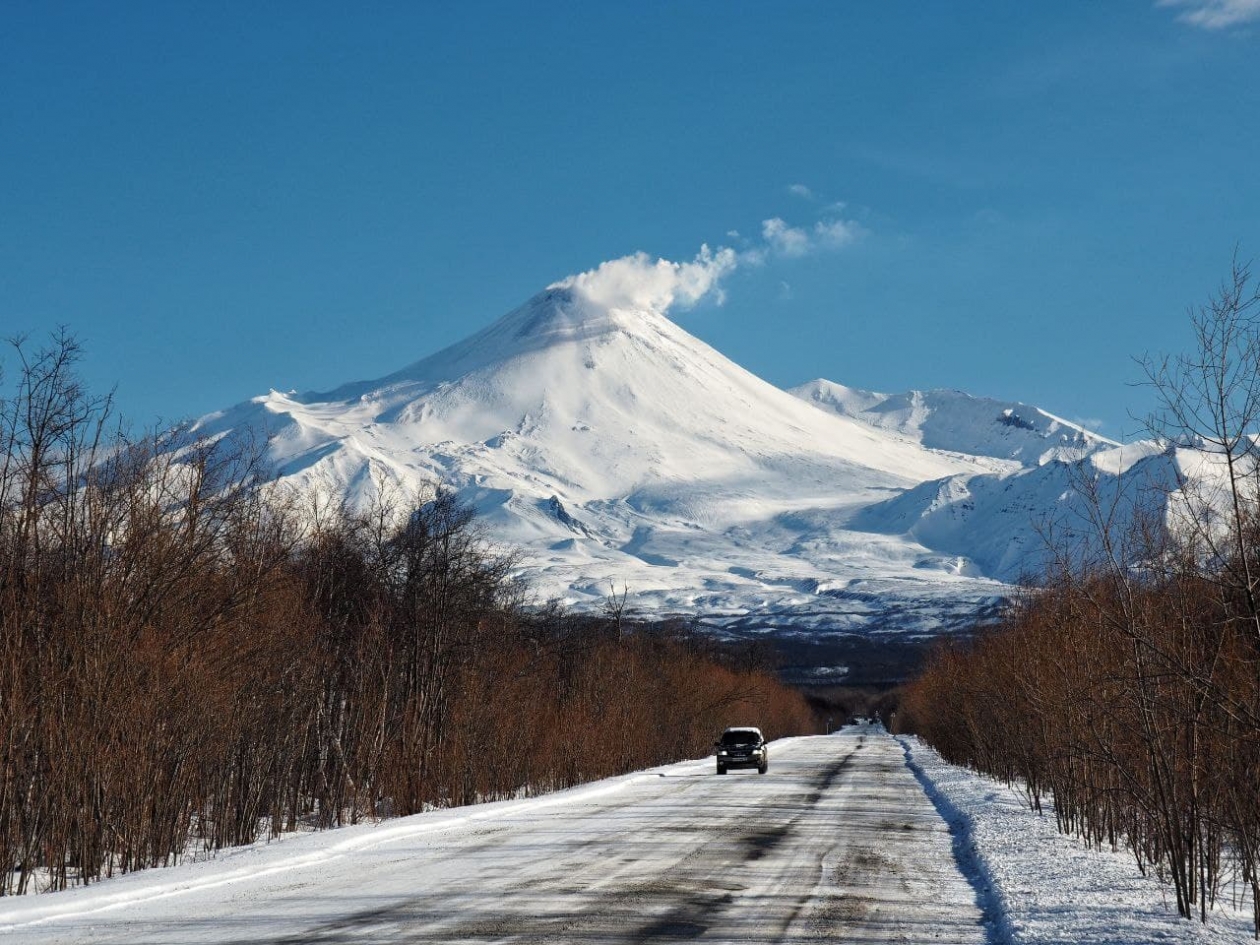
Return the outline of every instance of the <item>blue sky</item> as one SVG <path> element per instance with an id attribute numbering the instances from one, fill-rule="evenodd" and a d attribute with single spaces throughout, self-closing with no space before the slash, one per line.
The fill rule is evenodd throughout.
<path id="1" fill-rule="evenodd" d="M 552 281 L 635 251 L 689 261 L 701 247 L 766 248 L 765 234 L 808 237 L 726 275 L 722 305 L 711 296 L 673 315 L 687 329 L 770 381 L 787 386 L 818 377 L 883 391 L 943 386 L 1033 403 L 1121 437 L 1150 405 L 1132 356 L 1186 347 L 1185 306 L 1202 301 L 1227 270 L 1233 249 L 1260 255 L 1260 0 L 887 3 L 642 2 L 633 4 L 5 3 L 0 19 L 0 334 L 41 333 L 64 323 L 86 344 L 85 376 L 97 389 L 116 385 L 120 408 L 138 424 L 203 414 L 273 388 L 315 390 L 390 372 L 484 326 Z"/>

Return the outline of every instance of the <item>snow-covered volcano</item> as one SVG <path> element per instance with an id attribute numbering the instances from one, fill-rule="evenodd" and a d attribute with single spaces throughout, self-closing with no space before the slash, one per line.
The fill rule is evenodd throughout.
<path id="1" fill-rule="evenodd" d="M 915 499 L 925 484 L 1015 475 L 1028 464 L 1028 448 L 1005 454 L 962 440 L 939 444 L 932 431 L 955 406 L 939 406 L 936 423 L 871 423 L 870 413 L 787 393 L 756 377 L 692 336 L 663 314 L 675 294 L 608 293 L 594 272 L 558 283 L 471 338 L 387 376 L 306 395 L 271 393 L 198 421 L 199 432 L 265 431 L 278 476 L 297 484 L 336 489 L 362 501 L 385 483 L 409 493 L 444 484 L 477 508 L 492 538 L 520 550 L 523 570 L 541 599 L 558 598 L 576 607 L 599 607 L 614 585 L 629 587 L 631 605 L 642 612 L 696 614 L 714 625 L 741 628 L 934 632 L 967 621 L 1006 593 L 1003 568 L 985 569 L 950 537 L 945 553 L 915 537 Z M 1053 447 L 1092 450 L 1113 445 L 1066 424 L 1052 431 Z"/>

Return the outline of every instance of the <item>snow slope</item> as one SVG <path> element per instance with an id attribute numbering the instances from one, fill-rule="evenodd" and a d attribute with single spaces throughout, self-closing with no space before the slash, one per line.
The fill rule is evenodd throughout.
<path id="1" fill-rule="evenodd" d="M 1147 508 L 1159 517 L 1167 514 L 1166 497 L 1178 490 L 1184 477 L 1212 476 L 1199 450 L 1172 450 L 1148 440 L 1121 445 L 1030 405 L 982 398 L 951 390 L 915 391 L 894 395 L 861 391 L 822 379 L 791 389 L 795 395 L 829 413 L 848 417 L 947 455 L 975 456 L 988 461 L 988 468 L 929 480 L 887 499 L 866 506 L 849 521 L 855 529 L 912 539 L 937 553 L 966 560 L 972 573 L 1009 582 L 1039 578 L 1054 554 L 1087 555 L 1096 535 L 1097 510 Z M 1111 523 L 1122 529 L 1125 515 Z"/>
<path id="2" fill-rule="evenodd" d="M 1009 582 L 1039 578 L 1053 555 L 1065 553 L 1074 558 L 1089 553 L 1095 543 L 1097 510 L 1147 507 L 1160 517 L 1165 514 L 1163 497 L 1177 489 L 1182 460 L 1150 443 L 1140 443 L 1100 451 L 1071 462 L 1057 459 L 1009 473 L 964 475 L 929 481 L 889 499 L 866 507 L 852 519 L 853 526 L 884 534 L 907 536 L 940 553 L 966 555 L 979 572 Z M 1113 524 L 1122 529 L 1124 516 Z"/>

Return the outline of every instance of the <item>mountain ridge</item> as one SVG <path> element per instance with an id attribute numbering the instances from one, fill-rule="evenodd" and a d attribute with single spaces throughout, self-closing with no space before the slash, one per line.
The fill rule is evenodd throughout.
<path id="1" fill-rule="evenodd" d="M 900 394 L 886 394 L 858 389 L 820 378 L 789 389 L 794 395 L 838 415 L 851 417 L 879 429 L 899 433 L 930 449 L 1008 460 L 1023 466 L 1040 465 L 1054 459 L 1074 459 L 1100 449 L 1115 448 L 1123 445 L 1035 406 L 1016 401 L 1004 401 L 950 389 L 911 390 Z"/>

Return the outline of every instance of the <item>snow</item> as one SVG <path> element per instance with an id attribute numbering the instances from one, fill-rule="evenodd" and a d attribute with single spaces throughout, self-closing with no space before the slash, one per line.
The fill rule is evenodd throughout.
<path id="1" fill-rule="evenodd" d="M 955 847 L 963 867 L 981 887 L 984 902 L 998 932 L 996 941 L 1004 943 L 1087 943 L 1091 945 L 1148 945 L 1152 943 L 1216 943 L 1253 941 L 1249 902 L 1241 910 L 1225 903 L 1210 914 L 1208 927 L 1179 918 L 1170 890 L 1151 875 L 1142 875 L 1128 851 L 1090 849 L 1080 839 L 1057 832 L 1052 803 L 1041 816 L 1033 812 L 1019 790 L 944 762 L 931 748 L 912 736 L 899 738 L 908 762 L 959 839 Z"/>
<path id="2" fill-rule="evenodd" d="M 950 833 L 906 766 L 898 744 L 871 728 L 835 735 L 772 741 L 768 774 L 736 772 L 717 778 L 713 759 L 675 764 L 538 799 L 426 814 L 378 825 L 347 828 L 241 850 L 212 862 L 153 870 L 50 896 L 0 902 L 0 935 L 10 942 L 218 943 L 273 942 L 647 941 L 698 938 L 715 942 L 827 940 L 843 932 L 849 941 L 932 941 L 976 945 L 986 941 L 972 887 L 952 862 Z"/>
<path id="3" fill-rule="evenodd" d="M 712 942 L 803 941 L 1025 943 L 1136 945 L 1153 942 L 1249 942 L 1249 916 L 1220 908 L 1207 929 L 1178 918 L 1156 880 L 1141 876 L 1129 855 L 1093 850 L 1055 831 L 1053 816 L 1037 816 L 1015 790 L 946 763 L 915 739 L 889 737 L 878 725 L 860 724 L 834 734 L 772 741 L 768 773 L 713 774 L 713 758 L 668 765 L 537 798 L 488 804 L 303 835 L 225 852 L 213 859 L 136 873 L 61 893 L 0 900 L 0 939 L 8 943 L 160 943 L 323 942 L 646 941 L 697 938 Z"/>
<path id="4" fill-rule="evenodd" d="M 838 415 L 854 418 L 878 429 L 900 434 L 931 450 L 1002 460 L 1021 466 L 1038 465 L 1057 460 L 1073 460 L 1099 449 L 1121 445 L 1033 406 L 984 398 L 953 390 L 913 391 L 892 395 L 854 389 L 822 378 L 790 390 L 792 394 Z"/>
<path id="5" fill-rule="evenodd" d="M 1093 539 L 1092 502 L 1095 497 L 1103 511 L 1115 507 L 1126 513 L 1134 502 L 1146 502 L 1179 488 L 1177 466 L 1171 458 L 1158 451 L 1125 465 L 1106 452 L 1100 465 L 1096 455 L 1071 463 L 1056 460 L 1014 473 L 959 476 L 928 482 L 862 510 L 853 520 L 853 525 L 876 532 L 909 536 L 939 552 L 961 556 L 980 573 L 1012 583 L 1026 577 L 1039 578 L 1053 552 L 1047 540 L 1052 534 L 1076 550 Z M 1124 517 L 1118 517 L 1116 527 L 1123 528 Z M 1087 482 L 1095 495 L 1081 488 Z"/>

